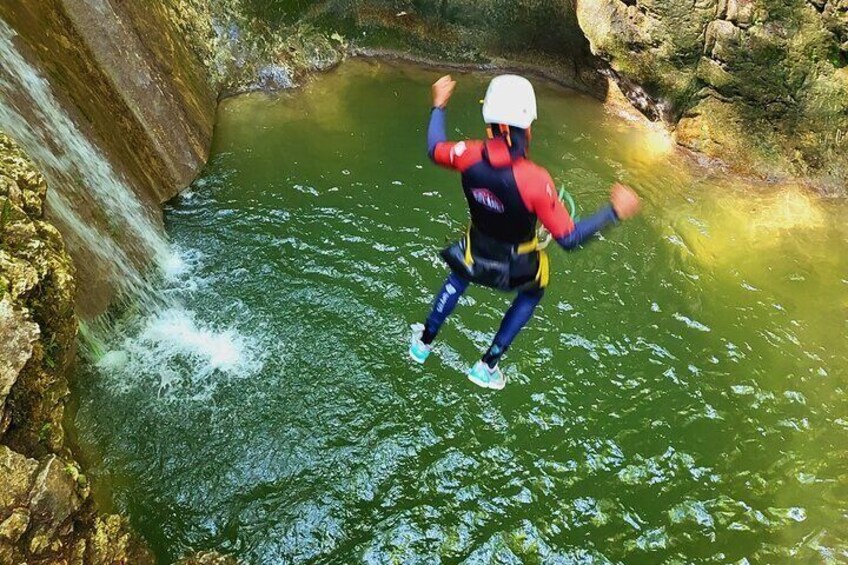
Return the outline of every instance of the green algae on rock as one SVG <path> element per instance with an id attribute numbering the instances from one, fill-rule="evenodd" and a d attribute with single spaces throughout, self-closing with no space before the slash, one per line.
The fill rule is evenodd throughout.
<path id="1" fill-rule="evenodd" d="M 24 148 L 54 188 L 47 200 L 48 219 L 62 231 L 84 292 L 76 297 L 75 308 L 86 318 L 102 313 L 114 298 L 136 284 L 130 281 L 166 248 L 162 234 L 160 203 L 171 197 L 192 180 L 206 158 L 211 136 L 216 96 L 206 80 L 207 72 L 164 9 L 112 2 L 95 9 L 87 3 L 56 0 L 36 3 L 15 1 L 0 5 L 0 45 L 3 60 L 0 95 L 0 126 Z"/>
<path id="2" fill-rule="evenodd" d="M 646 108 L 661 108 L 657 114 L 675 129 L 678 143 L 724 161 L 740 171 L 752 170 L 770 179 L 791 176 L 810 178 L 827 190 L 844 193 L 843 181 L 848 177 L 844 137 L 848 129 L 848 72 L 846 68 L 848 9 L 843 2 L 790 0 L 706 0 L 697 2 L 665 1 L 577 0 L 578 20 L 596 55 L 605 60 L 627 91 L 631 84 L 639 88 L 629 96 L 638 107 L 640 98 Z"/>
<path id="3" fill-rule="evenodd" d="M 767 179 L 804 178 L 829 193 L 844 193 L 843 182 L 848 176 L 845 147 L 848 122 L 848 8 L 835 0 L 705 0 L 696 2 L 641 0 L 579 0 L 573 3 L 541 1 L 521 3 L 492 0 L 471 4 L 454 0 L 385 1 L 258 2 L 253 0 L 169 0 L 167 8 L 205 63 L 214 87 L 228 94 L 260 88 L 285 88 L 301 82 L 309 72 L 330 67 L 350 52 L 370 54 L 407 53 L 419 58 L 479 65 L 520 66 L 538 70 L 566 84 L 605 97 L 608 87 L 602 73 L 615 80 L 632 104 L 653 120 L 661 120 L 675 133 L 678 144 L 726 162 L 738 172 L 753 172 Z"/>
<path id="4" fill-rule="evenodd" d="M 198 554 L 179 560 L 176 565 L 237 565 L 238 561 L 233 556 L 227 556 L 214 552 L 199 552 Z"/>
<path id="5" fill-rule="evenodd" d="M 341 37 L 322 32 L 307 23 L 293 23 L 282 25 L 274 25 L 252 14 L 240 0 L 224 0 L 217 2 L 206 0 L 167 0 L 165 6 L 171 22 L 178 27 L 207 70 L 207 77 L 212 88 L 219 93 L 230 94 L 252 90 L 290 88 L 312 72 L 324 70 L 338 64 L 344 57 L 344 41 Z"/>
<path id="6" fill-rule="evenodd" d="M 74 356 L 78 322 L 74 313 L 74 267 L 57 230 L 44 220 L 45 180 L 20 148 L 6 136 L 0 133 L 0 207 L 4 211 L 0 223 L 0 359 L 0 465 L 0 563 L 57 563 L 102 564 L 121 562 L 146 563 L 152 559 L 119 517 L 96 518 L 88 482 L 67 448 L 62 423 L 69 385 L 66 376 Z M 105 532 L 99 523 L 111 520 L 112 528 Z M 111 551 L 99 551 L 101 546 Z"/>
<path id="7" fill-rule="evenodd" d="M 68 392 L 64 374 L 72 360 L 77 327 L 73 309 L 75 289 L 74 268 L 57 231 L 44 220 L 43 201 L 46 194 L 46 183 L 34 166 L 16 145 L 0 133 L 0 203 L 7 212 L 0 228 L 0 279 L 2 296 L 0 314 L 3 324 L 0 330 L 7 337 L 6 344 L 13 342 L 23 345 L 17 352 L 17 361 L 3 369 L 3 381 L 8 385 L 0 387 L 0 394 L 6 389 L 10 397 L 0 397 L 0 406 L 6 405 L 1 421 L 0 431 L 6 434 L 5 441 L 28 453 L 39 455 L 59 452 L 63 444 L 62 420 L 63 400 Z"/>

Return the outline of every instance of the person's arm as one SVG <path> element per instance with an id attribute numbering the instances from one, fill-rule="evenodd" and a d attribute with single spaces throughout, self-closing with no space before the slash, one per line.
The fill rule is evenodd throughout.
<path id="1" fill-rule="evenodd" d="M 612 205 L 606 205 L 593 215 L 574 223 L 558 196 L 554 192 L 551 184 L 551 189 L 538 193 L 535 209 L 537 216 L 544 227 L 548 230 L 563 249 L 570 251 L 577 249 L 580 245 L 609 225 L 617 223 L 618 219 Z"/>
<path id="2" fill-rule="evenodd" d="M 435 153 L 437 145 L 447 141 L 446 124 L 446 109 L 439 107 L 432 107 L 427 136 L 428 150 L 428 154 L 431 160 L 435 160 Z"/>
<path id="3" fill-rule="evenodd" d="M 428 155 L 432 160 L 437 161 L 436 154 L 436 149 L 439 144 L 447 141 L 446 124 L 446 107 L 451 97 L 456 86 L 456 83 L 450 75 L 445 75 L 435 82 L 431 88 L 432 100 L 432 107 L 428 129 L 427 137 L 428 145 Z"/>
<path id="4" fill-rule="evenodd" d="M 610 225 L 618 223 L 619 219 L 626 219 L 638 213 L 640 204 L 638 198 L 632 190 L 618 183 L 614 185 L 611 194 L 611 203 L 604 206 L 591 216 L 575 223 L 556 193 L 553 182 L 548 173 L 541 169 L 524 168 L 519 173 L 516 178 L 521 180 L 521 186 L 526 186 L 526 195 L 522 192 L 529 210 L 535 213 L 542 224 L 552 235 L 563 249 L 571 251 L 576 249 L 594 235 Z"/>
<path id="5" fill-rule="evenodd" d="M 557 243 L 564 249 L 569 251 L 577 249 L 580 245 L 609 225 L 614 224 L 618 222 L 618 218 L 611 204 L 607 204 L 590 217 L 580 220 L 574 224 L 573 230 L 567 234 L 556 238 Z"/>

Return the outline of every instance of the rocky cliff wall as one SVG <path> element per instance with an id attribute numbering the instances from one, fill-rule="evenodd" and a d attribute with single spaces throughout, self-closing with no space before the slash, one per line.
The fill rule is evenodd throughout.
<path id="1" fill-rule="evenodd" d="M 435 61 L 462 62 L 484 66 L 517 67 L 541 72 L 562 83 L 601 96 L 605 94 L 605 80 L 595 72 L 595 61 L 585 37 L 578 24 L 574 2 L 558 0 L 481 0 L 474 2 L 459 0 L 365 0 L 361 1 L 327 0 L 313 3 L 308 10 L 302 10 L 300 17 L 326 29 L 337 29 L 350 38 L 358 48 L 411 52 Z M 292 12 L 291 2 L 262 2 L 258 0 L 243 0 L 246 10 L 271 22 L 282 19 L 281 12 Z"/>
<path id="2" fill-rule="evenodd" d="M 848 3 L 844 0 L 577 0 L 578 21 L 591 44 L 592 51 L 605 61 L 636 104 L 666 121 L 680 144 L 724 161 L 741 171 L 753 170 L 766 178 L 779 179 L 788 175 L 807 178 L 830 193 L 844 194 L 848 173 L 846 143 L 848 117 Z"/>
<path id="3" fill-rule="evenodd" d="M 292 85 L 310 71 L 331 66 L 347 52 L 403 52 L 427 59 L 482 65 L 518 66 L 537 69 L 554 78 L 602 98 L 621 89 L 633 105 L 651 119 L 664 121 L 682 146 L 720 160 L 739 172 L 756 174 L 768 180 L 802 178 L 829 194 L 844 194 L 848 171 L 846 153 L 848 126 L 848 1 L 840 0 L 488 0 L 472 3 L 455 0 L 326 0 L 311 2 L 293 0 L 169 0 L 172 17 L 194 41 L 210 71 L 225 91 Z M 619 88 L 610 88 L 607 79 L 614 80 Z"/>
<path id="4" fill-rule="evenodd" d="M 189 49 L 181 35 L 159 3 L 148 3 L 90 0 L 45 0 L 38 2 L 11 0 L 0 5 L 0 16 L 16 33 L 18 46 L 49 83 L 60 101 L 109 158 L 115 169 L 128 177 L 139 196 L 159 204 L 191 182 L 208 155 L 217 97 L 206 81 L 206 71 Z"/>
<path id="5" fill-rule="evenodd" d="M 44 202 L 48 187 L 46 181 L 19 147 L 0 133 L 0 360 L 0 538 L 0 563 L 54 564 L 59 563 L 99 564 L 151 562 L 150 556 L 128 530 L 125 520 L 117 516 L 96 516 L 90 496 L 88 482 L 66 445 L 62 422 L 68 389 L 67 372 L 74 359 L 77 323 L 74 311 L 75 271 L 58 230 L 44 219 Z"/>
<path id="6" fill-rule="evenodd" d="M 299 83 L 311 73 L 332 67 L 350 53 L 399 54 L 429 61 L 487 66 L 497 65 L 535 69 L 571 86 L 603 96 L 606 80 L 597 74 L 591 62 L 594 58 L 578 24 L 573 4 L 556 0 L 535 0 L 524 2 L 509 0 L 485 0 L 473 3 L 456 0 L 324 0 L 316 2 L 247 0 L 166 0 L 167 9 L 206 66 L 215 87 L 225 94 L 260 88 L 287 88 Z"/>
<path id="7" fill-rule="evenodd" d="M 117 294 L 137 292 L 144 285 L 142 270 L 167 252 L 158 205 L 192 180 L 205 161 L 211 137 L 217 95 L 202 64 L 164 8 L 156 4 L 77 0 L 13 1 L 0 4 L 0 129 L 12 133 L 20 145 L 0 133 L 0 516 L 0 563 L 73 564 L 153 563 L 152 557 L 121 516 L 98 514 L 87 481 L 66 442 L 62 424 L 68 392 L 68 376 L 75 357 L 79 314 L 88 318 L 102 312 Z M 195 563 L 225 563 L 219 556 L 203 555 Z"/>
<path id="8" fill-rule="evenodd" d="M 42 2 L 11 1 L 0 4 L 0 48 L 4 60 L 0 72 L 0 128 L 21 144 L 53 187 L 47 198 L 47 216 L 60 230 L 78 269 L 81 292 L 76 300 L 77 311 L 87 318 L 103 311 L 115 295 L 140 289 L 143 269 L 166 252 L 159 205 L 189 183 L 206 160 L 211 139 L 217 95 L 207 79 L 207 72 L 161 5 L 96 0 L 46 0 Z"/>

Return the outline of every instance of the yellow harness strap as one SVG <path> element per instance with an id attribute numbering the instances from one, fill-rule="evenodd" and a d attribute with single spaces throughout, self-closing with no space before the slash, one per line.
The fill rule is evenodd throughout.
<path id="1" fill-rule="evenodd" d="M 539 241 L 537 236 L 533 240 L 519 244 L 516 249 L 517 254 L 522 255 L 531 253 L 539 250 Z"/>
<path id="2" fill-rule="evenodd" d="M 471 235 L 470 237 L 471 229 L 470 225 L 467 230 L 466 237 L 465 262 L 468 267 L 472 266 L 474 262 L 472 254 L 471 245 Z"/>
<path id="3" fill-rule="evenodd" d="M 520 244 L 515 251 L 519 254 L 526 254 L 538 252 L 539 256 L 539 267 L 535 279 L 540 288 L 545 288 L 549 284 L 550 268 L 550 263 L 548 255 L 543 249 L 540 249 L 540 243 L 537 236 L 533 240 Z"/>
<path id="4" fill-rule="evenodd" d="M 535 279 L 538 283 L 540 288 L 544 288 L 549 284 L 550 268 L 550 263 L 548 255 L 546 251 L 542 250 L 539 253 L 539 268 Z"/>
<path id="5" fill-rule="evenodd" d="M 543 249 L 540 249 L 538 237 L 534 237 L 533 240 L 519 244 L 516 248 L 516 253 L 522 255 L 537 252 L 539 253 L 539 267 L 535 279 L 540 288 L 545 288 L 549 284 L 550 268 L 550 263 L 548 255 Z M 471 247 L 471 226 L 469 226 L 466 233 L 465 244 L 465 253 L 464 260 L 466 265 L 471 267 L 474 263 Z"/>

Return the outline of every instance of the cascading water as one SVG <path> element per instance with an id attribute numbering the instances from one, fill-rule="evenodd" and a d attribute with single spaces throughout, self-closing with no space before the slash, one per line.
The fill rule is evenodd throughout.
<path id="1" fill-rule="evenodd" d="M 105 367 L 139 358 L 179 358 L 190 363 L 193 371 L 199 374 L 218 369 L 225 370 L 238 363 L 239 339 L 227 330 L 217 332 L 204 327 L 166 288 L 175 280 L 183 280 L 186 270 L 182 255 L 170 247 L 156 210 L 145 205 L 122 174 L 114 168 L 94 140 L 89 139 L 62 105 L 48 82 L 15 45 L 16 31 L 0 19 L 0 128 L 16 140 L 36 163 L 48 182 L 47 207 L 49 218 L 61 231 L 79 272 L 80 301 L 84 304 L 94 296 L 100 308 L 116 297 L 132 305 L 132 330 L 126 328 L 124 322 L 99 318 L 84 325 L 84 351 L 95 358 L 106 352 L 101 361 Z M 125 345 L 108 340 L 118 327 L 140 338 Z M 146 354 L 139 354 L 139 347 L 145 348 Z"/>
<path id="2" fill-rule="evenodd" d="M 18 142 L 38 165 L 49 184 L 47 203 L 49 217 L 60 228 L 86 284 L 104 278 L 112 291 L 137 297 L 144 295 L 147 286 L 141 268 L 149 260 L 162 265 L 169 256 L 168 245 L 155 211 L 145 207 L 124 178 L 117 172 L 94 142 L 90 141 L 59 102 L 48 83 L 17 49 L 15 43 L 16 32 L 0 19 L 0 127 Z"/>

